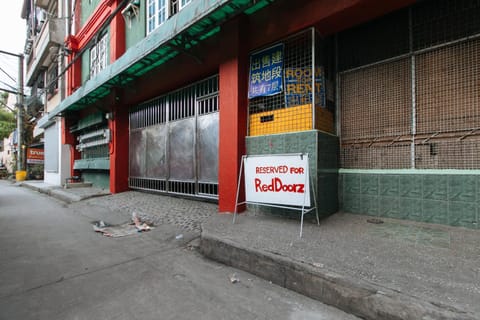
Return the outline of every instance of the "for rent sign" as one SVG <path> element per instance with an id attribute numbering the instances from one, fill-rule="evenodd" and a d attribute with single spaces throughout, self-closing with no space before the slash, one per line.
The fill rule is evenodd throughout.
<path id="1" fill-rule="evenodd" d="M 252 202 L 300 206 L 310 206 L 310 199 L 308 169 L 308 155 L 291 154 L 285 155 L 249 156 L 244 159 L 246 198 L 246 202 Z"/>

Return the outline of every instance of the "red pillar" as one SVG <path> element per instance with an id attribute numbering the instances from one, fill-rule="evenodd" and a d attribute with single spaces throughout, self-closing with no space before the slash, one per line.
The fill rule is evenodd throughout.
<path id="1" fill-rule="evenodd" d="M 129 156 L 129 127 L 128 110 L 127 106 L 120 105 L 115 101 L 111 111 L 112 117 L 109 121 L 109 126 L 111 133 L 111 141 L 109 146 L 110 154 L 110 193 L 120 193 L 128 190 Z M 126 48 L 125 22 L 122 15 L 118 12 L 110 23 L 110 59 L 111 63 L 117 60 L 125 52 Z M 111 2 L 111 10 L 114 11 L 121 1 L 117 0 Z"/>
<path id="2" fill-rule="evenodd" d="M 245 52 L 247 47 L 247 38 L 245 35 L 244 17 L 240 18 L 228 23 L 225 27 L 226 35 L 224 48 L 226 49 L 226 59 L 219 65 L 220 108 L 219 139 L 219 212 L 234 212 L 236 199 L 236 195 L 241 158 L 245 153 L 245 138 L 247 131 L 247 112 L 248 54 Z M 244 196 L 242 192 L 239 202 L 243 201 Z M 244 206 L 238 208 L 238 211 L 244 211 Z"/>
<path id="3" fill-rule="evenodd" d="M 112 64 L 116 60 L 125 52 L 126 48 L 125 20 L 121 14 L 116 14 L 112 20 L 110 24 L 110 60 Z M 111 6 L 112 12 L 116 9 L 121 1 L 117 0 Z"/>
<path id="4" fill-rule="evenodd" d="M 69 36 L 66 40 L 67 47 L 71 52 L 67 58 L 67 64 L 73 63 L 67 71 L 66 75 L 67 77 L 67 95 L 71 95 L 75 90 L 81 86 L 81 58 L 77 56 L 79 50 L 78 43 L 78 39 L 74 36 Z"/>
<path id="5" fill-rule="evenodd" d="M 128 108 L 117 104 L 113 109 L 113 119 L 109 120 L 109 127 L 111 131 L 110 154 L 110 193 L 116 193 L 123 192 L 128 190 L 129 156 L 129 129 Z"/>

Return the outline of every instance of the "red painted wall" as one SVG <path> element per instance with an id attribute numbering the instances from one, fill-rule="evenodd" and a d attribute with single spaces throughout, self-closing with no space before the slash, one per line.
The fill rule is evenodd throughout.
<path id="1" fill-rule="evenodd" d="M 316 27 L 321 35 L 329 35 L 383 15 L 387 13 L 409 5 L 415 3 L 417 0 L 398 0 L 394 1 L 376 0 L 338 0 L 334 1 L 330 0 L 298 0 L 296 1 L 277 1 L 262 11 L 250 17 L 248 27 L 248 31 L 250 39 L 251 49 L 257 48 L 295 33 L 312 26 Z"/>

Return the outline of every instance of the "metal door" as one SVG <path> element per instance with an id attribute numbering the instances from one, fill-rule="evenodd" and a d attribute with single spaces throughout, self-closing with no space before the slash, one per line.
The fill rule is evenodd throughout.
<path id="1" fill-rule="evenodd" d="M 173 194 L 181 194 L 197 197 L 218 198 L 218 124 L 219 120 L 218 109 L 218 75 L 195 84 L 149 101 L 138 106 L 130 114 L 130 159 L 129 186 L 134 189 L 140 189 Z"/>

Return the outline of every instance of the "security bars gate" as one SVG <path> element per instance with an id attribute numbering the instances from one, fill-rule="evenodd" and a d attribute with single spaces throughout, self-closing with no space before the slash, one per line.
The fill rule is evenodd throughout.
<path id="1" fill-rule="evenodd" d="M 476 0 L 436 0 L 419 2 L 413 6 L 343 32 L 339 34 L 337 39 L 339 75 L 337 85 L 340 110 L 341 166 L 346 169 L 451 169 L 480 170 L 480 96 L 478 91 L 480 80 L 480 2 Z"/>
<path id="2" fill-rule="evenodd" d="M 218 199 L 218 125 L 219 121 L 218 84 L 218 76 L 213 76 L 203 81 L 157 98 L 137 106 L 130 114 L 130 173 L 129 184 L 130 188 L 154 191 L 171 194 L 178 194 L 206 198 Z"/>

